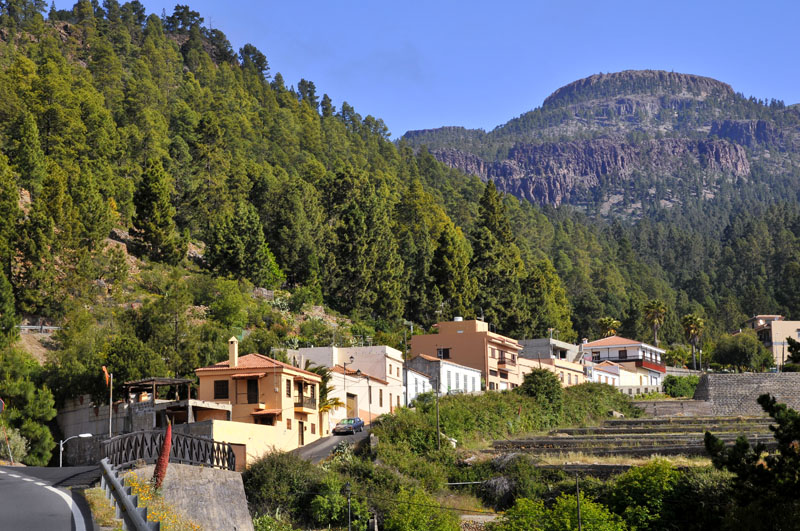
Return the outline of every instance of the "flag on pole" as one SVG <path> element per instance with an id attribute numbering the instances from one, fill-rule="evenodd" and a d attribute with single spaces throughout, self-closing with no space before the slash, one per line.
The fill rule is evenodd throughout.
<path id="1" fill-rule="evenodd" d="M 102 366 L 102 368 L 105 378 L 106 385 L 109 386 L 109 374 L 107 370 L 106 366 Z"/>

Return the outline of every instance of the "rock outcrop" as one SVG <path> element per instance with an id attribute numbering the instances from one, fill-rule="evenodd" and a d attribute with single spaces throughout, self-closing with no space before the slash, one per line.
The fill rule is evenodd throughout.
<path id="1" fill-rule="evenodd" d="M 635 170 L 666 176 L 677 174 L 687 158 L 705 171 L 730 176 L 742 177 L 750 173 L 750 165 L 743 147 L 725 140 L 713 139 L 696 140 L 676 138 L 650 140 L 634 144 L 607 139 L 538 144 L 518 144 L 511 149 L 507 158 L 501 161 L 488 162 L 473 154 L 453 149 L 441 149 L 432 152 L 436 158 L 449 166 L 477 176 L 484 180 L 493 180 L 499 189 L 534 202 L 558 205 L 579 199 L 581 194 L 602 184 L 612 178 L 622 180 L 629 179 Z"/>
<path id="2" fill-rule="evenodd" d="M 749 147 L 753 147 L 758 144 L 777 145 L 783 145 L 784 136 L 782 132 L 777 128 L 773 122 L 762 120 L 725 120 L 712 122 L 710 134 L 721 138 L 725 138 L 742 145 Z"/>

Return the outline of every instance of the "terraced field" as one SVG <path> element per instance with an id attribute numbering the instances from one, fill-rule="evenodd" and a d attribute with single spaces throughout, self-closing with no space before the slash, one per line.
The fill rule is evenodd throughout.
<path id="1" fill-rule="evenodd" d="M 678 455 L 693 456 L 706 455 L 703 440 L 705 432 L 709 431 L 730 445 L 741 435 L 745 435 L 752 442 L 761 442 L 770 447 L 775 444 L 769 427 L 771 419 L 764 417 L 682 417 L 680 418 L 622 419 L 608 420 L 598 427 L 561 429 L 555 430 L 544 436 L 512 440 L 497 440 L 492 444 L 494 452 L 522 451 L 538 455 L 576 453 L 595 456 L 618 456 L 645 457 L 651 455 Z"/>

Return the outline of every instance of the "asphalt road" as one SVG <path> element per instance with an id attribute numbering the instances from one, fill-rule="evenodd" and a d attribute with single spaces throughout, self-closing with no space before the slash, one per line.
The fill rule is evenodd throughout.
<path id="1" fill-rule="evenodd" d="M 84 486 L 89 484 L 96 475 L 97 467 L 72 467 L 56 468 L 34 467 L 0 467 L 0 531 L 86 531 L 92 529 L 92 520 L 85 502 L 80 494 L 65 488 L 65 486 Z"/>
<path id="2" fill-rule="evenodd" d="M 351 444 L 356 444 L 369 436 L 370 426 L 365 426 L 362 432 L 357 433 L 350 435 L 330 435 L 293 451 L 298 455 L 303 458 L 316 464 L 328 457 L 335 446 L 342 441 L 346 441 Z"/>

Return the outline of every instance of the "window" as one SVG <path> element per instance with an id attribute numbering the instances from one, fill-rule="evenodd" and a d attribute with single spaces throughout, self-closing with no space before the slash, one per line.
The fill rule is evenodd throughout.
<path id="1" fill-rule="evenodd" d="M 286 421 L 286 426 L 287 430 L 291 430 L 292 428 L 291 418 L 287 418 Z"/>
<path id="2" fill-rule="evenodd" d="M 449 359 L 450 357 L 450 348 L 437 348 L 437 357 L 440 359 Z"/>
<path id="3" fill-rule="evenodd" d="M 489 372 L 490 376 L 497 376 L 498 374 L 499 373 L 495 370 L 491 370 L 491 368 Z"/>
<path id="4" fill-rule="evenodd" d="M 258 379 L 247 379 L 247 403 L 250 404 L 258 403 Z"/>
<path id="5" fill-rule="evenodd" d="M 455 387 L 456 389 L 460 389 L 460 374 L 457 372 L 456 371 L 455 378 Z"/>
<path id="6" fill-rule="evenodd" d="M 448 370 L 447 373 L 447 386 L 448 392 L 451 388 L 451 371 Z"/>
<path id="7" fill-rule="evenodd" d="M 314 399 L 315 398 L 316 390 L 316 386 L 314 385 L 310 385 L 310 398 Z"/>
<path id="8" fill-rule="evenodd" d="M 379 407 L 383 407 L 383 390 L 381 389 L 379 389 Z"/>
<path id="9" fill-rule="evenodd" d="M 311 433 L 312 435 L 315 434 L 315 424 L 312 423 L 311 426 Z"/>
<path id="10" fill-rule="evenodd" d="M 261 416 L 256 417 L 256 422 L 257 424 L 273 426 L 275 425 L 275 415 L 259 415 Z"/>
<path id="11" fill-rule="evenodd" d="M 396 399 L 397 405 L 397 407 L 400 407 L 401 405 L 400 400 L 400 396 L 398 395 Z"/>
<path id="12" fill-rule="evenodd" d="M 592 354 L 592 360 L 596 362 L 600 360 L 600 352 L 598 351 L 593 351 Z"/>
<path id="13" fill-rule="evenodd" d="M 619 350 L 618 359 L 627 359 L 627 350 L 626 350 L 622 349 L 624 350 Z"/>
<path id="14" fill-rule="evenodd" d="M 214 399 L 229 399 L 229 380 L 214 380 Z"/>
<path id="15" fill-rule="evenodd" d="M 472 378 L 472 391 L 475 392 L 476 390 L 476 378 L 474 375 Z"/>
<path id="16" fill-rule="evenodd" d="M 506 372 L 500 372 L 500 378 L 504 379 L 508 379 L 508 373 Z"/>
<path id="17" fill-rule="evenodd" d="M 391 410 L 393 397 L 392 393 L 389 393 L 389 406 Z"/>
<path id="18" fill-rule="evenodd" d="M 495 388 L 495 384 L 494 382 L 490 382 L 489 384 L 489 388 L 490 390 L 494 390 Z"/>
<path id="19" fill-rule="evenodd" d="M 418 387 L 419 381 L 416 377 L 414 380 L 414 390 L 415 394 L 418 394 Z"/>
<path id="20" fill-rule="evenodd" d="M 496 349 L 492 349 L 494 348 L 490 349 L 490 355 L 492 359 L 495 359 L 496 357 Z"/>
<path id="21" fill-rule="evenodd" d="M 564 382 L 564 372 L 560 372 L 559 375 L 560 381 L 563 382 Z"/>
<path id="22" fill-rule="evenodd" d="M 800 329 L 797 329 L 796 331 L 796 335 L 797 339 L 800 339 Z"/>
<path id="23" fill-rule="evenodd" d="M 568 374 L 568 384 L 571 385 L 572 383 L 572 375 L 570 374 Z"/>
<path id="24" fill-rule="evenodd" d="M 291 397 L 292 395 L 292 389 L 291 380 L 286 379 L 286 395 L 287 397 Z"/>

